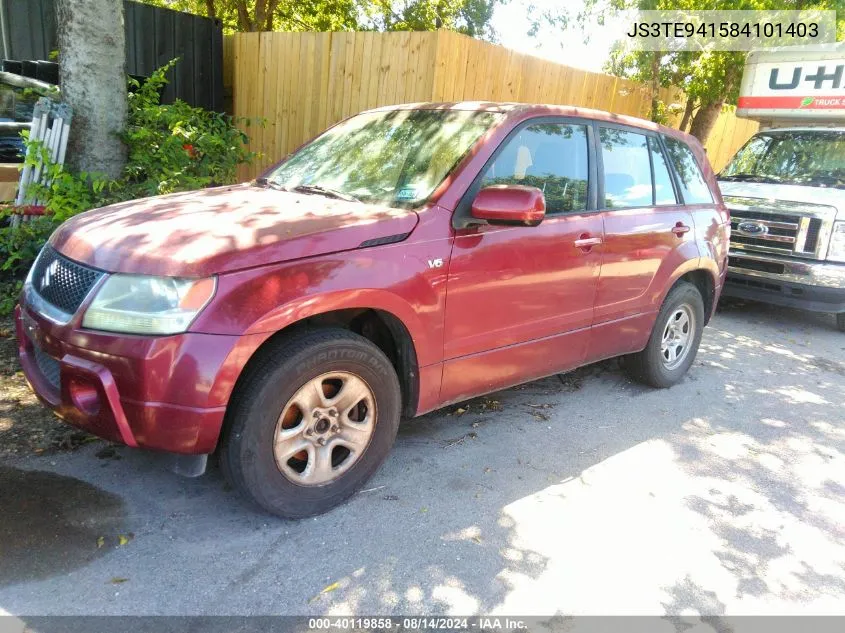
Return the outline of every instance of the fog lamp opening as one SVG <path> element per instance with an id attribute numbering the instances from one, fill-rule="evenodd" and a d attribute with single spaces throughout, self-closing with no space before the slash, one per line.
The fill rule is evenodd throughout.
<path id="1" fill-rule="evenodd" d="M 72 378 L 69 384 L 69 392 L 74 406 L 86 415 L 93 416 L 98 414 L 100 409 L 100 398 L 97 389 L 91 384 L 79 378 Z"/>

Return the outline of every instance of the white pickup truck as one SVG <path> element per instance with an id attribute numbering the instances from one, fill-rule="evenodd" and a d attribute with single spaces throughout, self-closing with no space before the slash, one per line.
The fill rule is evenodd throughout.
<path id="1" fill-rule="evenodd" d="M 723 294 L 814 311 L 836 313 L 838 329 L 845 332 L 845 46 L 759 50 L 748 54 L 738 105 L 738 115 L 760 121 L 761 129 L 737 153 L 719 175 L 719 185 L 733 217 L 728 277 Z"/>

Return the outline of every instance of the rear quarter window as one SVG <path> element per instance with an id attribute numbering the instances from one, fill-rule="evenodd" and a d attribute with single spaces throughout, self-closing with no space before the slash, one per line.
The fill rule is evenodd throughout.
<path id="1" fill-rule="evenodd" d="M 672 163 L 679 178 L 679 183 L 684 202 L 688 204 L 707 204 L 713 202 L 711 191 L 703 176 L 699 165 L 692 150 L 683 142 L 672 137 L 663 136 Z"/>

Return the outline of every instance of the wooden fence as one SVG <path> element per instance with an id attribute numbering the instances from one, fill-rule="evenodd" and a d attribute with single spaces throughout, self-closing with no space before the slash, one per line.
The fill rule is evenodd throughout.
<path id="1" fill-rule="evenodd" d="M 231 86 L 233 114 L 266 121 L 263 126 L 250 125 L 251 150 L 262 153 L 257 163 L 238 174 L 245 180 L 256 175 L 263 168 L 274 163 L 336 121 L 369 108 L 406 102 L 481 100 L 568 104 L 646 118 L 651 104 L 648 86 L 622 78 L 568 67 L 448 31 L 427 32 L 241 33 L 226 37 L 224 44 L 224 84 Z M 715 169 L 720 169 L 744 141 L 758 128 L 756 123 L 738 118 L 731 112 L 722 113 L 706 146 Z M 660 98 L 674 109 L 669 124 L 678 125 L 685 97 L 679 89 L 661 89 Z"/>

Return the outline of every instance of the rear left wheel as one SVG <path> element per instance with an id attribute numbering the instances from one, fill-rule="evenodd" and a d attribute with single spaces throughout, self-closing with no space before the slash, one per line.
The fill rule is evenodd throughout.
<path id="1" fill-rule="evenodd" d="M 624 357 L 624 363 L 627 370 L 636 380 L 657 388 L 667 388 L 679 382 L 692 364 L 698 349 L 703 331 L 704 319 L 704 302 L 698 289 L 692 284 L 685 282 L 678 282 L 668 294 L 658 315 L 646 348 L 641 352 Z"/>

